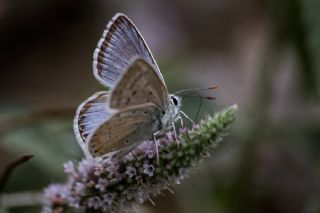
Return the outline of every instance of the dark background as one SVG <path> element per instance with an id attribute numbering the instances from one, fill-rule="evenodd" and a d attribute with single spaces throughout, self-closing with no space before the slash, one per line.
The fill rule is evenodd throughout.
<path id="1" fill-rule="evenodd" d="M 182 88 L 205 87 L 214 84 L 220 86 L 216 92 L 207 94 L 217 97 L 217 101 L 204 103 L 200 114 L 212 113 L 221 108 L 236 103 L 240 106 L 237 120 L 221 148 L 195 170 L 189 178 L 174 188 L 175 194 L 155 198 L 157 205 L 153 207 L 147 203 L 140 212 L 209 213 L 213 212 L 280 213 L 320 213 L 320 107 L 319 103 L 320 91 L 320 4 L 318 0 L 199 0 L 195 1 L 177 0 L 150 1 L 146 0 L 127 1 L 83 0 L 0 0 L 0 172 L 13 160 L 24 154 L 34 153 L 35 157 L 15 170 L 5 187 L 4 192 L 40 191 L 49 183 L 64 181 L 62 163 L 71 160 L 81 159 L 82 153 L 76 142 L 72 128 L 72 120 L 77 106 L 96 91 L 105 90 L 94 78 L 92 72 L 92 55 L 106 24 L 116 12 L 123 12 L 131 18 L 145 38 L 157 61 L 170 90 L 175 91 Z M 199 103 L 199 99 L 190 99 L 184 103 L 184 110 L 194 118 Z M 13 208 L 3 212 L 39 212 L 38 208 Z"/>

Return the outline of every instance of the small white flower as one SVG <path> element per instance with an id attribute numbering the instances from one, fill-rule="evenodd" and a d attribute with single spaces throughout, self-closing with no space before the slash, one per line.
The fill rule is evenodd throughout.
<path id="1" fill-rule="evenodd" d="M 99 209 L 100 206 L 101 208 L 102 203 L 100 198 L 96 196 L 94 197 L 92 197 L 88 199 L 88 207 L 90 208 Z"/>
<path id="2" fill-rule="evenodd" d="M 113 193 L 108 193 L 104 195 L 103 196 L 103 203 L 108 205 L 111 206 L 113 202 L 113 200 L 115 196 L 115 194 Z"/>
<path id="3" fill-rule="evenodd" d="M 66 162 L 68 163 L 64 163 L 63 168 L 64 166 L 64 172 L 67 174 L 71 174 L 75 173 L 74 166 L 73 162 L 71 161 Z"/>
<path id="4" fill-rule="evenodd" d="M 98 182 L 95 186 L 95 188 L 101 191 L 101 192 L 105 192 L 106 188 L 108 184 L 108 182 L 106 178 L 100 178 L 99 177 Z"/>
<path id="5" fill-rule="evenodd" d="M 150 177 L 154 175 L 155 168 L 153 167 L 155 166 L 145 163 L 143 166 L 143 170 L 144 168 L 143 172 L 149 176 L 150 176 Z"/>
<path id="6" fill-rule="evenodd" d="M 137 172 L 135 168 L 134 167 L 128 166 L 126 169 L 125 175 L 126 174 L 131 178 L 137 174 Z"/>
<path id="7" fill-rule="evenodd" d="M 75 191 L 78 193 L 82 192 L 86 187 L 83 183 L 77 182 L 75 184 Z"/>

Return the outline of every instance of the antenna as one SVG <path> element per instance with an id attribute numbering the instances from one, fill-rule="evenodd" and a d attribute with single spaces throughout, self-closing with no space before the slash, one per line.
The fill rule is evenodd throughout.
<path id="1" fill-rule="evenodd" d="M 202 106 L 203 100 L 204 99 L 210 100 L 214 100 L 217 98 L 209 96 L 204 96 L 200 95 L 199 91 L 206 90 L 214 90 L 218 88 L 218 86 L 214 85 L 206 88 L 202 88 L 186 89 L 175 92 L 174 94 L 179 96 L 183 98 L 188 97 L 198 97 L 200 98 L 200 102 L 196 115 L 195 120 L 196 122 L 199 115 Z"/>
<path id="2" fill-rule="evenodd" d="M 200 94 L 197 92 L 204 90 L 214 90 L 218 88 L 218 86 L 216 85 L 211 86 L 206 88 L 199 88 L 185 89 L 175 92 L 174 94 L 182 97 L 191 95 L 192 94 Z"/>

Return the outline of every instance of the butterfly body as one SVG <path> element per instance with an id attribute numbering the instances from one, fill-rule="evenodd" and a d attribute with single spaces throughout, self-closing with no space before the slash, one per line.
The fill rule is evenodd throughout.
<path id="1" fill-rule="evenodd" d="M 132 151 L 137 146 L 144 141 L 151 139 L 155 140 L 156 135 L 160 135 L 173 128 L 173 123 L 180 118 L 181 97 L 169 94 L 161 73 L 151 53 L 139 32 L 130 20 L 124 14 L 116 14 L 107 26 L 107 28 L 99 42 L 97 48 L 94 53 L 94 61 L 93 65 L 95 77 L 104 85 L 111 88 L 111 92 L 101 92 L 94 95 L 79 106 L 74 123 L 74 128 L 79 143 L 88 157 L 101 158 L 120 158 Z"/>

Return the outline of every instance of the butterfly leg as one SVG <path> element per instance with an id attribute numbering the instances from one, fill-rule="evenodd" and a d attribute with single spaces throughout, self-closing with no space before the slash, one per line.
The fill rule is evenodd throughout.
<path id="1" fill-rule="evenodd" d="M 174 122 L 172 122 L 172 125 L 175 136 L 175 140 L 177 141 L 177 139 L 178 139 L 176 130 Z"/>
<path id="2" fill-rule="evenodd" d="M 172 122 L 172 126 L 174 131 L 176 144 L 177 144 L 178 148 L 180 148 L 180 142 L 179 142 L 176 130 L 174 122 Z"/>
<path id="3" fill-rule="evenodd" d="M 153 138 L 156 148 L 157 162 L 159 165 L 159 156 L 158 141 L 156 140 L 156 136 L 161 132 L 159 131 L 158 131 L 153 134 Z"/>
<path id="4" fill-rule="evenodd" d="M 181 126 L 181 127 L 185 127 L 184 126 L 183 120 L 181 116 L 180 115 L 178 119 L 180 120 Z"/>
<path id="5" fill-rule="evenodd" d="M 185 115 L 185 119 L 186 118 L 192 122 L 192 124 L 196 124 L 195 123 L 187 114 L 180 110 L 180 112 L 184 117 Z"/>

